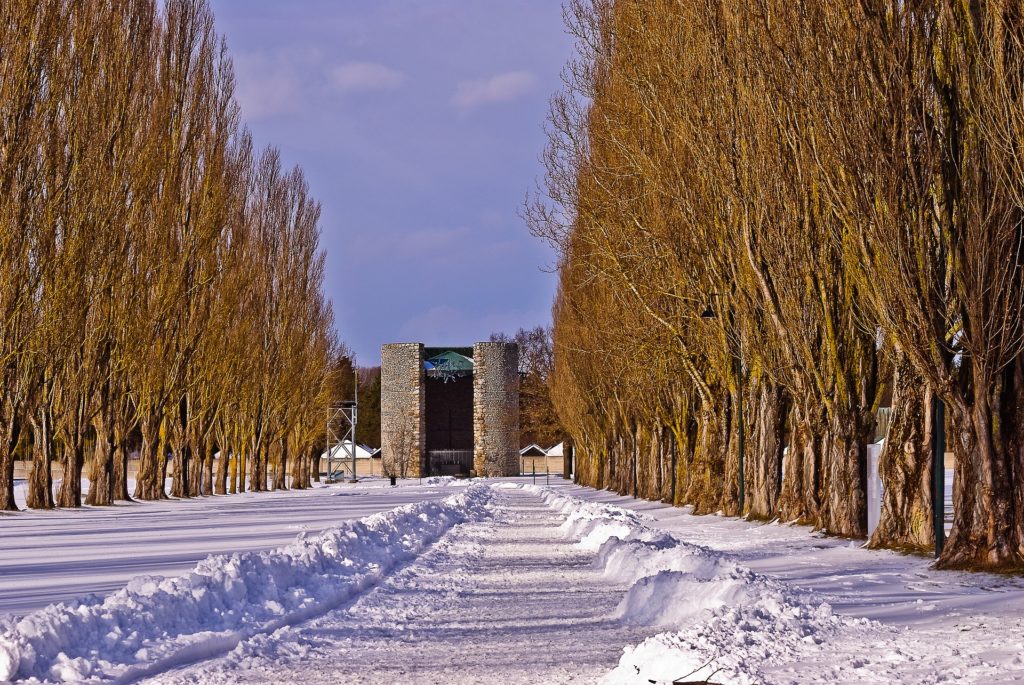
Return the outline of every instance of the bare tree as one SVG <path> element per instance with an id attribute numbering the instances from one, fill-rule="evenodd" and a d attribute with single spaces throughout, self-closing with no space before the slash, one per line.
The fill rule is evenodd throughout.
<path id="1" fill-rule="evenodd" d="M 174 463 L 171 493 L 179 498 L 226 491 L 230 466 L 233 492 L 245 488 L 247 458 L 256 489 L 265 489 L 269 446 L 275 445 L 276 487 L 284 487 L 289 454 L 294 456 L 299 484 L 309 485 L 309 447 L 316 439 L 311 418 L 328 404 L 329 357 L 336 344 L 330 309 L 322 294 L 323 259 L 318 236 L 319 205 L 310 195 L 300 170 L 282 173 L 275 151 L 254 162 L 250 136 L 240 125 L 231 62 L 205 0 L 115 0 L 109 3 L 17 2 L 0 6 L 0 260 L 0 509 L 15 509 L 13 480 L 15 450 L 32 454 L 27 501 L 30 507 L 80 506 L 82 474 L 91 480 L 87 503 L 102 505 L 129 498 L 130 451 L 141 451 L 134 496 L 144 499 L 164 498 L 168 455 Z M 62 478 L 55 500 L 50 464 L 60 461 Z"/>

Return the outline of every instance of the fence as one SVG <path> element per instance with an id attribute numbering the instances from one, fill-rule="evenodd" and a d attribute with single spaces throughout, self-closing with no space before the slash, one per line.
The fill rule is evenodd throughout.
<path id="1" fill-rule="evenodd" d="M 428 457 L 429 473 L 433 475 L 467 475 L 473 469 L 473 449 L 449 449 L 441 450 L 428 450 Z"/>

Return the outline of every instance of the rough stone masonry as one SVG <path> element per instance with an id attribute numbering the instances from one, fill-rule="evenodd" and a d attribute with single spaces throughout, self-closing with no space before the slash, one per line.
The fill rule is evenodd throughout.
<path id="1" fill-rule="evenodd" d="M 472 473 L 478 476 L 518 476 L 519 457 L 519 350 L 515 343 L 493 342 L 478 342 L 472 346 L 472 426 L 473 430 Z M 398 343 L 382 345 L 381 388 L 381 428 L 383 473 L 403 477 L 418 477 L 431 474 L 431 457 L 427 449 L 427 401 L 424 345 L 420 343 Z"/>

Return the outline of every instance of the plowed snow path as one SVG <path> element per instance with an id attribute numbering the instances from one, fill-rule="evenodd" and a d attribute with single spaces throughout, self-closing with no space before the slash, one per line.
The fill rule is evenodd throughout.
<path id="1" fill-rule="evenodd" d="M 564 518 L 542 503 L 537 495 L 518 490 L 498 490 L 495 499 L 495 516 L 491 520 L 458 526 L 412 564 L 400 570 L 352 604 L 311 622 L 245 643 L 228 656 L 149 680 L 154 683 L 392 683 L 593 683 L 617 664 L 623 645 L 633 644 L 655 631 L 624 626 L 611 616 L 627 588 L 611 583 L 592 564 L 594 555 L 565 540 L 557 531 Z"/>

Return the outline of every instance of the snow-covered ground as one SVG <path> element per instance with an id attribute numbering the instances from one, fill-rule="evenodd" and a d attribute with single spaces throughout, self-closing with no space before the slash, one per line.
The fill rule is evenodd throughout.
<path id="1" fill-rule="evenodd" d="M 515 480 L 471 486 L 449 482 L 386 488 L 380 482 L 297 492 L 0 517 L 0 607 L 12 613 L 0 620 L 0 676 L 55 681 L 186 683 L 452 683 L 666 683 L 708 680 L 719 683 L 849 683 L 1024 682 L 1024 582 L 1019 578 L 931 571 L 928 559 L 862 549 L 858 542 L 818 536 L 801 527 L 689 515 L 686 511 L 551 480 L 551 489 Z M 178 576 L 125 581 L 132 571 L 126 533 L 141 548 L 140 568 Z M 79 589 L 116 591 L 17 615 Z M 195 561 L 211 551 L 236 554 Z M 7 532 L 22 527 L 13 543 Z"/>
<path id="2" fill-rule="evenodd" d="M 535 493 L 500 489 L 493 494 L 491 516 L 458 527 L 433 548 L 350 605 L 305 624 L 257 640 L 212 663 L 201 664 L 152 680 L 165 685 L 220 683 L 276 683 L 300 681 L 306 684 L 361 683 L 365 684 L 538 683 L 595 682 L 616 664 L 623 644 L 638 641 L 651 632 L 643 626 L 627 626 L 613 615 L 628 586 L 608 579 L 593 563 L 594 554 L 571 543 L 559 529 L 564 519 Z"/>
<path id="3" fill-rule="evenodd" d="M 665 632 L 628 649 L 607 683 L 671 683 L 674 679 L 734 683 L 938 683 L 1024 683 L 1024 579 L 978 574 L 939 572 L 929 569 L 930 559 L 862 549 L 860 542 L 814 535 L 807 527 L 754 523 L 714 516 L 695 517 L 678 508 L 572 486 L 557 491 L 578 498 L 568 509 L 579 512 L 582 503 L 624 509 L 646 518 L 641 525 L 613 533 L 629 540 L 608 542 L 600 554 L 609 573 L 629 572 L 638 580 L 619 610 L 624 619 L 658 627 Z"/>
<path id="4" fill-rule="evenodd" d="M 27 511 L 12 514 L 0 512 L 0 614 L 21 613 L 41 608 L 54 601 L 68 600 L 91 593 L 107 593 L 122 587 L 136 575 L 176 575 L 184 572 L 211 554 L 270 549 L 291 543 L 299 532 L 319 530 L 411 502 L 440 498 L 448 494 L 435 486 L 421 485 L 419 480 L 403 481 L 399 488 L 386 487 L 387 481 L 376 479 L 352 485 L 318 486 L 312 490 L 260 493 L 155 502 L 120 503 L 113 507 L 85 507 L 79 510 Z"/>

